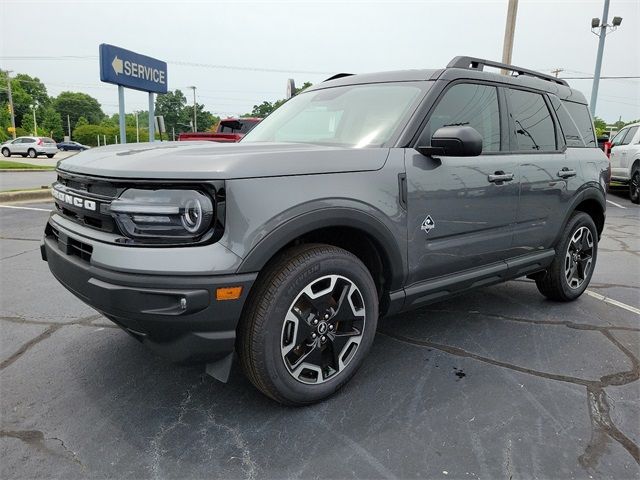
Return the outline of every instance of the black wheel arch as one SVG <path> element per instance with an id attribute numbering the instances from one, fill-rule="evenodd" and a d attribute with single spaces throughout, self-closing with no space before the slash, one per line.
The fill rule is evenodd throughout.
<path id="1" fill-rule="evenodd" d="M 604 228 L 606 213 L 606 199 L 605 195 L 599 187 L 591 186 L 586 188 L 575 197 L 568 208 L 562 225 L 562 229 L 558 232 L 558 236 L 553 244 L 557 244 L 560 238 L 562 231 L 574 212 L 581 211 L 586 213 L 591 216 L 596 226 L 598 235 L 598 239 L 600 239 Z"/>
<path id="2" fill-rule="evenodd" d="M 341 247 L 359 256 L 358 253 L 372 250 L 366 248 L 368 243 L 375 251 L 379 257 L 386 290 L 391 291 L 401 288 L 405 277 L 405 263 L 401 248 L 390 229 L 380 220 L 366 212 L 350 208 L 334 207 L 310 211 L 292 218 L 272 231 L 255 246 L 244 259 L 239 268 L 238 273 L 259 271 L 283 250 L 298 243 L 313 242 L 321 242 Z M 357 242 L 358 249 L 349 248 L 344 242 L 345 234 L 350 234 L 350 240 Z M 374 258 L 364 264 L 375 262 Z"/>

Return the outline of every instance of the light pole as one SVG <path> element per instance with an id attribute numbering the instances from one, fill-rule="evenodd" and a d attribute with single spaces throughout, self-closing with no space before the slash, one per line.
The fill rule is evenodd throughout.
<path id="1" fill-rule="evenodd" d="M 197 120 L 196 113 L 197 109 L 196 100 L 196 86 L 191 86 L 187 88 L 193 89 L 193 96 L 194 104 L 193 109 L 194 107 L 193 118 L 193 132 L 197 132 Z"/>
<path id="2" fill-rule="evenodd" d="M 139 132 L 138 111 L 134 111 L 136 124 L 136 142 L 139 143 Z"/>
<path id="3" fill-rule="evenodd" d="M 37 103 L 36 105 L 35 103 L 30 105 L 33 113 L 34 129 L 34 136 L 37 136 L 37 126 L 36 113 Z"/>
<path id="4" fill-rule="evenodd" d="M 602 19 L 602 23 L 599 18 L 593 18 L 591 22 L 591 31 L 599 38 L 597 55 L 590 104 L 591 113 L 595 118 L 597 96 L 598 92 L 601 70 L 603 53 L 607 31 L 607 29 L 614 31 L 621 25 L 622 17 L 614 17 L 611 25 L 607 24 L 609 6 L 610 0 L 605 0 Z"/>

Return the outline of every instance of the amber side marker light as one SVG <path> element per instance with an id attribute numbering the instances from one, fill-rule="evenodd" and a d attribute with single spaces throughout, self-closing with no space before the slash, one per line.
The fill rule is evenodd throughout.
<path id="1" fill-rule="evenodd" d="M 216 289 L 216 300 L 220 301 L 227 300 L 235 300 L 239 298 L 242 293 L 242 289 L 241 285 L 236 287 L 224 287 Z"/>

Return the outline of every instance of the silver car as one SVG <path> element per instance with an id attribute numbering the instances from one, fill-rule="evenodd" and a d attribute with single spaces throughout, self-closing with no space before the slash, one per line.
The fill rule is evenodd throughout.
<path id="1" fill-rule="evenodd" d="M 12 141 L 7 142 L 3 144 L 1 152 L 4 157 L 9 157 L 13 155 L 20 155 L 23 157 L 35 158 L 40 155 L 45 155 L 49 158 L 53 158 L 58 151 L 56 142 L 52 139 L 47 137 L 27 136 L 19 137 Z"/>

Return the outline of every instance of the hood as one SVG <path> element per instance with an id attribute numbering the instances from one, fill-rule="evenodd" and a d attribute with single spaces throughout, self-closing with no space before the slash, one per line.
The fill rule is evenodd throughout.
<path id="1" fill-rule="evenodd" d="M 115 178 L 210 179 L 226 179 L 331 173 L 376 170 L 383 167 L 390 149 L 383 148 L 361 149 L 286 143 L 237 143 L 229 144 L 209 142 L 184 142 L 163 142 L 116 145 L 93 148 L 58 162 L 58 168 L 66 172 Z"/>

